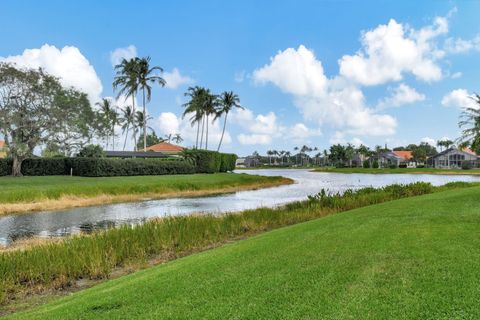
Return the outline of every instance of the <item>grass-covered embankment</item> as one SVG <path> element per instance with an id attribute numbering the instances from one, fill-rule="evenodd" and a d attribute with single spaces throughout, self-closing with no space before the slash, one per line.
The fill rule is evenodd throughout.
<path id="1" fill-rule="evenodd" d="M 120 278 L 74 294 L 28 312 L 14 315 L 12 319 L 254 319 L 475 319 L 480 317 L 478 298 L 480 294 L 480 239 L 478 232 L 480 225 L 480 213 L 478 205 L 480 187 L 473 187 L 409 198 L 367 207 L 284 228 L 213 250 L 191 256 Z M 305 214 L 317 212 L 319 208 L 301 207 L 297 209 Z M 298 211 L 292 208 L 274 214 L 282 216 Z M 287 224 L 292 219 L 285 216 Z"/>
<path id="2" fill-rule="evenodd" d="M 315 172 L 323 172 L 346 173 L 357 173 L 380 174 L 430 174 L 453 175 L 480 175 L 480 169 L 463 170 L 461 169 L 450 169 L 428 168 L 396 168 L 392 169 L 388 168 L 345 168 L 325 167 L 321 167 L 313 170 Z"/>
<path id="3" fill-rule="evenodd" d="M 241 238 L 276 228 L 314 219 L 333 213 L 396 199 L 470 186 L 465 183 L 454 183 L 441 187 L 434 187 L 427 183 L 416 183 L 406 186 L 394 185 L 379 189 L 367 188 L 357 191 L 348 191 L 343 195 L 330 195 L 321 193 L 307 201 L 293 203 L 277 209 L 269 209 L 265 208 L 217 216 L 208 215 L 173 217 L 150 221 L 140 226 L 134 227 L 125 226 L 86 236 L 69 238 L 64 241 L 36 246 L 20 251 L 13 251 L 0 254 L 0 282 L 3 302 L 7 302 L 11 299 L 22 297 L 24 294 L 52 289 L 61 289 L 74 285 L 76 280 L 85 278 L 94 279 L 108 278 L 116 269 L 121 268 L 133 270 L 146 265 L 152 260 L 159 262 L 169 260 L 218 245 L 230 240 Z"/>
<path id="4" fill-rule="evenodd" d="M 108 203 L 134 201 L 149 198 L 155 198 L 199 196 L 269 187 L 285 184 L 292 183 L 290 179 L 279 177 L 270 177 L 242 174 L 218 173 L 216 174 L 176 175 L 154 176 L 114 177 L 100 177 L 94 178 L 62 176 L 28 177 L 17 178 L 11 177 L 0 177 L 0 215 L 12 213 L 45 210 L 51 210 Z"/>

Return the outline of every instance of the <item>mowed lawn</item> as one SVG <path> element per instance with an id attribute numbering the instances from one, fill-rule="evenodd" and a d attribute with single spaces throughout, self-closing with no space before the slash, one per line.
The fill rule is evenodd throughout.
<path id="1" fill-rule="evenodd" d="M 345 212 L 277 230 L 135 273 L 74 294 L 28 312 L 14 315 L 10 319 L 480 319 L 480 207 L 478 203 L 480 187 L 472 187 L 395 201 Z"/>
<path id="2" fill-rule="evenodd" d="M 110 177 L 93 178 L 87 177 L 54 176 L 13 178 L 15 177 L 0 177 L 0 203 L 15 203 L 51 199 L 58 199 L 63 196 L 90 197 L 101 195 L 159 194 L 189 191 L 212 190 L 217 190 L 221 192 L 223 188 L 242 187 L 252 185 L 270 184 L 283 181 L 288 179 L 277 177 L 268 177 L 253 175 L 225 173 L 215 174 L 174 175 L 154 176 Z"/>
<path id="3" fill-rule="evenodd" d="M 396 168 L 392 169 L 388 168 L 343 168 L 325 167 L 321 167 L 313 170 L 313 171 L 318 172 L 324 172 L 347 173 L 357 173 L 380 174 L 409 174 L 442 174 L 465 175 L 480 175 L 480 169 L 472 169 L 468 170 L 456 169 L 450 169 L 428 168 Z"/>

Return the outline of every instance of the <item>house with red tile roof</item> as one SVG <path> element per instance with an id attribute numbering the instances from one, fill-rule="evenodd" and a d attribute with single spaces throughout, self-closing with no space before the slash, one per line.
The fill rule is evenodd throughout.
<path id="1" fill-rule="evenodd" d="M 406 161 L 410 161 L 413 157 L 412 151 L 393 151 L 394 154 L 399 157 L 405 160 Z"/>
<path id="2" fill-rule="evenodd" d="M 146 151 L 161 152 L 167 154 L 178 154 L 182 152 L 185 148 L 181 146 L 175 145 L 168 142 L 163 142 L 150 146 L 146 148 Z"/>

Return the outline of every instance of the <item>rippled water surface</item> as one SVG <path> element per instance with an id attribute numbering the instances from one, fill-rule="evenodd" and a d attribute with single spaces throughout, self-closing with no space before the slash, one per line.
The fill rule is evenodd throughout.
<path id="1" fill-rule="evenodd" d="M 440 185 L 453 181 L 480 181 L 480 176 L 456 175 L 383 174 L 351 174 L 311 172 L 304 170 L 281 169 L 275 170 L 243 170 L 239 173 L 264 175 L 268 176 L 281 175 L 295 180 L 295 184 L 253 191 L 245 191 L 211 197 L 193 198 L 182 198 L 154 200 L 122 204 L 115 204 L 58 211 L 4 216 L 0 218 L 0 243 L 5 245 L 16 239 L 31 236 L 45 237 L 60 236 L 114 226 L 127 223 L 139 223 L 150 218 L 171 215 L 178 215 L 199 212 L 220 213 L 230 211 L 238 211 L 266 206 L 271 207 L 306 198 L 309 195 L 317 193 L 323 188 L 333 191 L 340 191 L 350 188 L 358 188 L 368 186 L 378 187 L 395 183 L 409 183 L 419 181 L 430 182 L 434 185 Z"/>

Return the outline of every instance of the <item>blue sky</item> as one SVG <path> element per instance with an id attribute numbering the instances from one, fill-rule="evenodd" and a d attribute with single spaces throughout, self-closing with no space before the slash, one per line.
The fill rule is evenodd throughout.
<path id="1" fill-rule="evenodd" d="M 480 67 L 480 26 L 478 22 L 480 2 L 424 1 L 253 1 L 87 1 L 77 2 L 55 1 L 4 1 L 0 15 L 0 25 L 3 40 L 0 49 L 0 58 L 26 66 L 41 67 L 63 79 L 66 85 L 72 85 L 87 92 L 93 102 L 100 97 L 113 95 L 111 84 L 113 77 L 112 58 L 132 55 L 151 56 L 153 63 L 164 67 L 170 88 L 155 88 L 148 110 L 153 117 L 152 125 L 159 134 L 181 132 L 187 145 L 193 144 L 194 130 L 179 117 L 182 111 L 183 94 L 190 84 L 205 86 L 217 93 L 230 89 L 239 94 L 246 111 L 233 113 L 228 124 L 225 150 L 244 154 L 271 149 L 286 150 L 305 144 L 323 149 L 336 142 L 364 143 L 372 147 L 377 144 L 393 146 L 458 137 L 457 123 L 461 107 L 469 104 L 468 94 L 478 91 L 478 71 Z M 215 124 L 210 139 L 212 149 L 218 139 L 221 125 Z M 120 107 L 126 105 L 121 98 Z"/>

